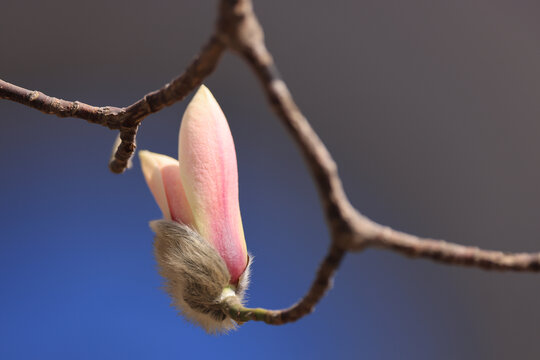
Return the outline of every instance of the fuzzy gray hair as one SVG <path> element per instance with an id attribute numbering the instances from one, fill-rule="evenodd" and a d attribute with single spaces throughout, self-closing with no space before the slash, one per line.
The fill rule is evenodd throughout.
<path id="1" fill-rule="evenodd" d="M 236 327 L 236 323 L 221 310 L 220 303 L 223 289 L 230 286 L 230 274 L 224 261 L 210 242 L 204 239 L 197 231 L 186 225 L 171 220 L 157 220 L 149 223 L 155 233 L 154 252 L 159 268 L 159 272 L 165 280 L 165 289 L 173 300 L 173 305 L 190 321 L 201 326 L 209 333 L 223 333 Z M 242 302 L 249 283 L 249 270 L 250 262 L 248 259 L 248 266 L 240 278 L 234 294 Z"/>

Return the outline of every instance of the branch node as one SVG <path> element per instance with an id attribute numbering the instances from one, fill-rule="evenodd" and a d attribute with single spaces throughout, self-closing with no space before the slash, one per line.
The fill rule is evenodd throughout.
<path id="1" fill-rule="evenodd" d="M 80 107 L 81 103 L 78 101 L 73 101 L 71 105 L 70 112 L 70 116 L 75 116 Z"/>
<path id="2" fill-rule="evenodd" d="M 33 101 L 37 99 L 39 97 L 40 93 L 39 91 L 35 90 L 28 94 L 28 99 L 29 101 Z"/>

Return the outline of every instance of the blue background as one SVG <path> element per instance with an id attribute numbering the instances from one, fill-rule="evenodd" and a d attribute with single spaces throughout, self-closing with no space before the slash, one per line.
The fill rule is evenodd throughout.
<path id="1" fill-rule="evenodd" d="M 276 327 L 253 322 L 226 336 L 210 336 L 177 316 L 163 290 L 152 254 L 152 235 L 147 222 L 161 215 L 144 182 L 138 162 L 122 176 L 107 172 L 107 162 L 116 133 L 78 119 L 59 119 L 7 101 L 0 101 L 0 359 L 82 359 L 231 358 L 456 359 L 537 358 L 540 351 L 539 275 L 500 273 L 446 266 L 375 250 L 347 255 L 331 290 L 312 314 L 293 324 Z M 540 7 L 537 1 L 300 1 L 255 1 L 256 10 L 266 30 L 268 45 L 297 102 L 334 155 L 351 202 L 371 218 L 404 231 L 507 251 L 540 251 L 540 173 L 538 160 L 540 153 Z M 180 73 L 210 33 L 216 12 L 213 1 L 104 1 L 81 2 L 34 1 L 2 3 L 0 27 L 0 78 L 57 97 L 100 105 L 126 106 Z M 227 54 L 215 73 L 205 82 L 222 106 L 230 122 L 238 153 L 241 207 L 248 247 L 255 256 L 249 305 L 270 308 L 288 307 L 300 298 L 308 288 L 329 241 L 314 186 L 294 144 L 267 105 L 254 77 L 237 56 Z M 144 120 L 138 138 L 139 148 L 176 156 L 177 131 L 186 100 Z"/>

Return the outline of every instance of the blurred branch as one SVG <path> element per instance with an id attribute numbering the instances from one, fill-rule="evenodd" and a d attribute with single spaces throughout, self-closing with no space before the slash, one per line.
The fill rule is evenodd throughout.
<path id="1" fill-rule="evenodd" d="M 37 91 L 30 91 L 0 80 L 0 98 L 16 101 L 44 112 L 63 117 L 76 117 L 114 129 L 119 129 L 121 142 L 110 165 L 113 172 L 123 172 L 135 149 L 135 138 L 139 124 L 146 116 L 183 99 L 213 71 L 226 47 L 236 53 L 246 61 L 259 79 L 272 108 L 287 128 L 303 153 L 317 187 L 331 235 L 331 242 L 328 253 L 322 263 L 311 287 L 307 293 L 298 303 L 287 309 L 280 310 L 252 309 L 243 307 L 235 297 L 226 297 L 221 303 L 224 312 L 239 322 L 254 320 L 276 325 L 294 321 L 310 313 L 331 286 L 333 276 L 346 252 L 361 251 L 369 247 L 388 249 L 413 257 L 422 257 L 449 264 L 473 266 L 486 269 L 536 272 L 540 270 L 540 253 L 505 253 L 458 245 L 437 240 L 425 239 L 393 230 L 375 223 L 358 212 L 350 203 L 345 193 L 334 161 L 326 148 L 295 103 L 286 85 L 279 75 L 270 53 L 266 48 L 262 29 L 253 11 L 251 0 L 221 0 L 216 32 L 182 75 L 160 89 L 145 96 L 140 100 L 126 108 L 106 107 L 96 107 L 78 102 L 71 102 L 50 97 Z"/>
<path id="2" fill-rule="evenodd" d="M 120 131 L 120 142 L 109 165 L 110 169 L 116 173 L 122 173 L 126 168 L 136 148 L 135 140 L 139 125 L 145 117 L 177 102 L 182 100 L 204 80 L 215 68 L 225 48 L 216 36 L 212 36 L 208 42 L 202 49 L 200 53 L 186 69 L 184 73 L 158 90 L 147 94 L 138 101 L 127 107 L 121 108 L 109 106 L 97 107 L 77 101 L 68 101 L 52 97 L 35 90 L 31 91 L 9 83 L 0 79 L 0 98 L 14 101 L 41 111 L 48 114 L 52 114 L 61 117 L 69 117 L 78 118 L 113 129 Z"/>

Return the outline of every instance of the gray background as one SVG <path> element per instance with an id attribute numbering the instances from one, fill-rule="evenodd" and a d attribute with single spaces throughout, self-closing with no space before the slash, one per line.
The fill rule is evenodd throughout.
<path id="1" fill-rule="evenodd" d="M 540 162 L 540 3 L 536 1 L 465 0 L 447 1 L 255 1 L 255 10 L 264 26 L 268 45 L 296 101 L 336 159 L 347 192 L 353 204 L 370 218 L 407 232 L 505 251 L 540 251 Z M 336 355 L 344 358 L 479 359 L 538 358 L 540 351 L 540 275 L 500 273 L 444 266 L 423 260 L 410 260 L 392 253 L 372 251 L 348 256 L 336 279 L 335 287 L 313 315 L 297 324 L 267 330 L 262 324 L 249 324 L 239 332 L 267 331 L 260 345 L 270 349 L 281 346 L 283 357 L 303 356 L 305 351 L 286 342 L 310 328 L 327 328 L 318 339 L 302 338 L 314 357 Z M 211 32 L 216 12 L 214 1 L 3 1 L 0 7 L 0 78 L 53 96 L 100 105 L 126 106 L 179 74 Z M 69 257 L 86 251 L 40 240 L 22 231 L 21 219 L 30 220 L 44 232 L 63 226 L 61 217 L 39 222 L 55 209 L 59 214 L 76 213 L 91 205 L 94 215 L 75 220 L 76 227 L 114 248 L 116 242 L 100 229 L 139 228 L 140 238 L 132 241 L 150 243 L 151 234 L 143 222 L 131 222 L 131 212 L 145 211 L 143 219 L 159 216 L 137 168 L 119 177 L 107 173 L 106 164 L 115 133 L 80 120 L 47 116 L 17 104 L 0 101 L 0 162 L 2 169 L 1 250 L 6 259 L 41 252 L 31 241 Z M 207 83 L 230 120 L 239 158 L 241 200 L 248 246 L 257 257 L 250 305 L 278 307 L 290 305 L 304 292 L 326 248 L 327 236 L 313 186 L 295 146 L 267 105 L 255 79 L 240 59 L 228 53 Z M 176 130 L 185 102 L 146 119 L 138 137 L 139 147 L 175 155 Z M 39 296 L 20 290 L 11 274 L 22 273 L 25 266 L 15 260 L 1 264 L 4 305 L 0 317 L 6 318 L 24 298 L 29 308 L 40 306 Z M 61 354 L 62 341 L 55 337 L 46 344 L 8 328 L 22 322 L 15 316 L 0 330 L 13 338 L 0 340 L 0 351 L 13 356 L 29 346 L 49 354 Z M 111 334 L 111 345 L 97 339 L 89 348 L 108 354 L 127 355 L 105 349 L 123 344 Z M 89 335 L 73 325 L 73 336 L 84 343 Z M 56 177 L 72 185 L 52 187 L 44 185 Z M 32 199 L 19 203 L 19 193 L 29 193 Z M 150 246 L 140 251 L 152 263 Z M 269 333 L 277 337 L 264 343 Z M 125 349 L 135 345 L 126 339 Z M 44 289 L 40 296 L 52 296 Z"/>

